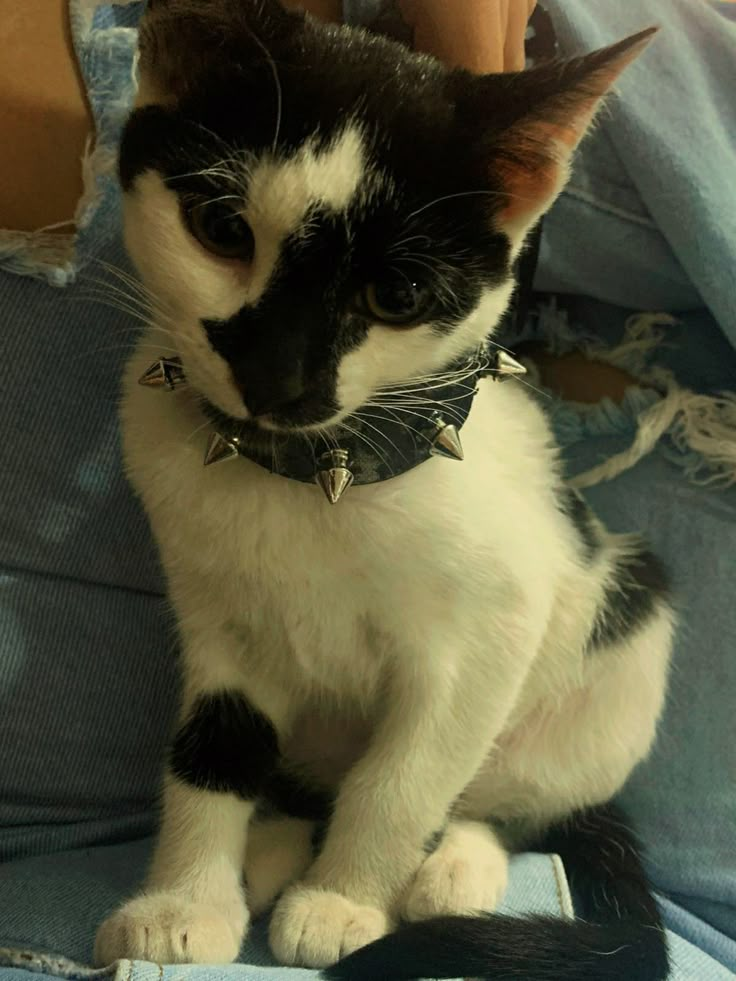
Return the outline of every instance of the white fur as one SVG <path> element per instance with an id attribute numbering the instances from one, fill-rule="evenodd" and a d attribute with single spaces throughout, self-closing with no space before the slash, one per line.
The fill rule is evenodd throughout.
<path id="1" fill-rule="evenodd" d="M 639 632 L 612 649 L 585 654 L 590 628 L 616 559 L 632 545 L 613 535 L 590 567 L 573 528 L 557 505 L 558 457 L 546 420 L 519 383 L 483 381 L 463 434 L 465 464 L 436 458 L 390 482 L 353 488 L 338 508 L 329 507 L 318 488 L 274 476 L 241 458 L 222 467 L 202 468 L 204 420 L 194 390 L 202 391 L 235 416 L 237 397 L 225 364 L 208 346 L 197 318 L 229 315 L 258 296 L 274 270 L 282 237 L 299 226 L 311 201 L 340 210 L 362 186 L 358 170 L 368 167 L 357 130 L 348 130 L 319 161 L 309 147 L 288 162 L 262 164 L 262 188 L 244 210 L 253 223 L 263 268 L 244 269 L 209 257 L 188 238 L 171 194 L 154 174 L 141 177 L 128 202 L 128 242 L 184 361 L 191 387 L 163 396 L 136 384 L 151 360 L 151 337 L 142 340 L 127 369 L 122 412 L 125 461 L 156 535 L 183 643 L 184 717 L 198 692 L 238 689 L 275 724 L 284 754 L 340 789 L 322 852 L 309 867 L 303 825 L 259 835 L 272 856 L 260 864 L 250 852 L 258 910 L 297 875 L 277 905 L 271 928 L 272 947 L 282 961 L 321 967 L 385 932 L 402 909 L 412 916 L 496 905 L 505 883 L 505 855 L 491 833 L 473 822 L 499 816 L 532 827 L 611 797 L 650 748 L 664 695 L 672 627 L 671 613 L 664 604 Z M 136 899 L 100 928 L 97 960 L 162 954 L 175 961 L 233 957 L 247 923 L 240 886 L 251 806 L 232 796 L 188 789 L 171 777 L 166 787 L 161 838 L 144 899 Z M 508 303 L 510 285 L 485 295 L 477 311 L 445 339 L 424 328 L 396 332 L 377 326 L 340 367 L 340 393 L 346 412 L 363 403 L 378 385 L 434 370 L 480 341 Z M 425 860 L 424 845 L 453 812 L 458 819 L 436 854 Z M 288 190 L 283 202 L 269 195 L 280 180 Z"/>
<path id="2" fill-rule="evenodd" d="M 244 914 L 230 920 L 215 904 L 190 901 L 179 894 L 161 893 L 145 893 L 125 905 L 121 911 L 108 918 L 99 929 L 95 944 L 95 962 L 109 965 L 119 958 L 119 950 L 135 952 L 136 958 L 161 964 L 184 963 L 231 963 L 239 953 L 243 932 Z"/>
<path id="3" fill-rule="evenodd" d="M 190 962 L 227 963 L 237 957 L 249 917 L 242 892 L 240 873 L 244 859 L 245 829 L 254 807 L 231 796 L 206 794 L 169 779 L 165 789 L 166 803 L 158 848 L 149 874 L 145 893 L 131 901 L 106 920 L 98 932 L 95 944 L 95 961 L 106 965 L 119 958 L 124 949 L 137 958 L 165 963 Z"/>
<path id="4" fill-rule="evenodd" d="M 249 415 L 226 362 L 212 349 L 201 326 L 201 319 L 229 319 L 245 306 L 258 304 L 277 268 L 284 239 L 302 229 L 308 235 L 305 219 L 313 205 L 337 212 L 370 195 L 382 179 L 370 164 L 360 128 L 348 125 L 324 150 L 317 152 L 310 142 L 292 157 L 284 160 L 264 158 L 249 171 L 249 191 L 242 210 L 255 235 L 256 249 L 253 264 L 223 261 L 205 251 L 190 235 L 182 219 L 176 195 L 154 171 L 142 174 L 125 200 L 126 243 L 144 274 L 149 292 L 156 297 L 159 335 L 175 333 L 177 348 L 186 361 L 190 383 L 233 418 L 246 419 Z M 514 286 L 511 279 L 496 290 L 487 290 L 468 321 L 439 340 L 430 324 L 404 333 L 375 324 L 363 345 L 342 358 L 336 392 L 343 409 L 321 426 L 341 420 L 367 401 L 378 387 L 401 382 L 408 376 L 435 372 L 484 340 L 490 325 L 496 323 L 508 306 Z"/>
<path id="5" fill-rule="evenodd" d="M 307 870 L 313 858 L 312 838 L 314 831 L 313 822 L 287 817 L 252 821 L 249 831 L 245 865 L 245 876 L 249 909 L 255 917 L 266 911 L 285 887 L 302 876 Z"/>
<path id="6" fill-rule="evenodd" d="M 292 157 L 285 160 L 268 157 L 258 162 L 249 174 L 247 202 L 244 214 L 252 229 L 257 243 L 255 268 L 248 303 L 255 303 L 265 291 L 279 261 L 281 247 L 286 238 L 299 232 L 308 233 L 307 216 L 313 206 L 339 215 L 353 202 L 362 185 L 362 193 L 368 194 L 372 178 L 366 167 L 366 154 L 362 133 L 356 125 L 348 125 L 323 150 L 317 150 L 313 141 L 308 142 Z"/>
<path id="7" fill-rule="evenodd" d="M 348 124 L 325 148 L 317 149 L 314 141 L 309 141 L 289 158 L 267 156 L 230 167 L 228 193 L 237 195 L 242 181 L 242 213 L 254 233 L 256 248 L 252 264 L 220 260 L 201 247 L 184 226 L 176 194 L 155 171 L 145 171 L 126 198 L 125 217 L 126 244 L 141 268 L 146 270 L 146 281 L 151 294 L 157 298 L 159 327 L 176 331 L 178 345 L 186 359 L 191 382 L 232 417 L 244 419 L 249 415 L 225 361 L 213 352 L 201 327 L 201 319 L 228 320 L 245 306 L 257 306 L 277 271 L 285 239 L 296 234 L 308 235 L 308 214 L 315 207 L 339 214 L 351 204 L 369 197 L 382 178 L 368 164 L 364 138 L 358 124 Z"/>
<path id="8" fill-rule="evenodd" d="M 287 891 L 272 918 L 269 935 L 274 954 L 281 963 L 288 965 L 299 965 L 307 963 L 316 968 L 327 968 L 341 958 L 386 934 L 390 928 L 390 923 L 383 911 L 356 903 L 338 893 L 320 888 L 313 889 L 303 886 L 295 886 Z"/>
<path id="9" fill-rule="evenodd" d="M 493 911 L 503 898 L 508 882 L 508 854 L 489 826 L 484 823 L 469 821 L 453 821 L 438 848 L 421 866 L 404 902 L 403 915 L 409 922 L 445 915 L 464 915 Z"/>
<path id="10" fill-rule="evenodd" d="M 313 715 L 329 715 L 343 731 L 342 739 L 328 738 L 316 753 L 324 777 L 335 746 L 350 739 L 361 716 L 373 721 L 374 739 L 344 780 L 326 846 L 304 878 L 309 890 L 286 894 L 271 933 L 274 948 L 288 961 L 318 965 L 356 939 L 377 933 L 380 920 L 368 918 L 356 935 L 352 905 L 336 916 L 334 893 L 357 906 L 391 915 L 423 861 L 422 844 L 444 821 L 448 807 L 459 797 L 458 813 L 474 818 L 511 817 L 537 823 L 609 798 L 649 749 L 663 701 L 672 619 L 666 609 L 619 649 L 584 655 L 584 637 L 611 564 L 628 542 L 612 538 L 595 575 L 583 566 L 572 529 L 552 500 L 556 458 L 546 421 L 519 384 L 484 382 L 464 432 L 465 464 L 437 459 L 385 484 L 354 488 L 340 508 L 327 505 L 317 488 L 272 476 L 242 459 L 220 468 L 202 468 L 202 442 L 187 439 L 202 419 L 188 390 L 162 398 L 135 383 L 151 358 L 144 342 L 128 368 L 123 413 L 126 463 L 152 521 L 182 629 L 187 691 L 235 685 L 274 720 L 292 756 L 306 743 Z M 228 841 L 227 878 L 243 858 L 247 804 L 239 827 L 215 816 L 222 796 L 199 794 L 207 811 L 170 834 L 165 823 L 175 806 L 167 796 L 157 876 L 177 879 L 179 867 L 194 866 L 208 881 L 222 875 L 220 852 Z M 99 948 L 108 955 L 143 955 L 128 930 L 125 941 Z M 304 911 L 311 902 L 315 911 L 332 910 L 327 922 Z M 344 774 L 350 763 L 335 753 L 334 772 Z M 182 858 L 170 857 L 172 836 L 181 843 Z M 212 813 L 206 836 L 194 825 Z M 469 884 L 467 906 L 477 894 L 477 883 Z"/>

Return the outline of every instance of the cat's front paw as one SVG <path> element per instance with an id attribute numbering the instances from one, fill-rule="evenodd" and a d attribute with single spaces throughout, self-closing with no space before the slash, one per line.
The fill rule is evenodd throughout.
<path id="1" fill-rule="evenodd" d="M 230 963 L 237 958 L 248 922 L 248 917 L 244 904 L 234 903 L 227 909 L 191 901 L 178 895 L 169 893 L 151 893 L 133 899 L 103 922 L 97 933 L 94 954 L 95 962 L 102 967 L 120 959 L 143 960 L 165 964 L 186 963 Z"/>
<path id="2" fill-rule="evenodd" d="M 493 911 L 502 899 L 508 884 L 508 855 L 489 827 L 475 822 L 459 822 L 451 826 L 444 840 L 433 854 L 425 860 L 407 893 L 403 906 L 403 917 L 411 922 L 444 915 L 458 915 Z"/>
<path id="3" fill-rule="evenodd" d="M 384 936 L 391 928 L 386 915 L 377 908 L 359 905 L 339 893 L 298 885 L 288 890 L 276 906 L 270 926 L 270 944 L 275 957 L 284 965 L 323 968 L 330 966 L 354 951 Z"/>

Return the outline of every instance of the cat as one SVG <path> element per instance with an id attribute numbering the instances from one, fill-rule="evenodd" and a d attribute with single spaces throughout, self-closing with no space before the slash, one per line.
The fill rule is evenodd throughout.
<path id="1" fill-rule="evenodd" d="M 166 768 L 159 839 L 144 890 L 103 922 L 95 941 L 98 964 L 122 957 L 168 962 L 229 962 L 237 957 L 251 917 L 273 907 L 269 943 L 281 964 L 325 968 L 331 978 L 506 977 L 544 979 L 665 978 L 668 964 L 664 932 L 641 866 L 636 841 L 609 803 L 651 748 L 663 704 L 675 621 L 664 568 L 637 537 L 611 535 L 566 484 L 545 414 L 517 379 L 502 382 L 491 335 L 513 299 L 513 269 L 528 235 L 565 185 L 572 155 L 613 82 L 650 41 L 651 30 L 591 55 L 513 75 L 476 77 L 361 30 L 320 24 L 271 0 L 153 0 L 141 24 L 138 98 L 122 138 L 119 165 L 127 245 L 152 303 L 152 321 L 126 369 L 121 414 L 125 463 L 157 541 L 182 644 L 182 705 Z M 580 922 L 492 915 L 506 888 L 509 850 L 533 844 L 561 853 L 580 895 Z"/>

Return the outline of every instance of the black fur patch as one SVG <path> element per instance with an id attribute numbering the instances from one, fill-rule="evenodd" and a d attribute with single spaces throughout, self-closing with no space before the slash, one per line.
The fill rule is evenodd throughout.
<path id="1" fill-rule="evenodd" d="M 328 821 L 331 815 L 335 796 L 311 784 L 299 775 L 280 766 L 268 779 L 261 793 L 262 802 L 267 811 L 291 817 L 319 822 Z"/>
<path id="2" fill-rule="evenodd" d="M 614 578 L 607 588 L 604 599 L 593 626 L 589 642 L 589 649 L 594 650 L 620 641 L 643 625 L 652 614 L 657 604 L 668 598 L 670 591 L 668 575 L 661 561 L 651 551 L 643 550 L 623 557 L 619 561 Z"/>
<path id="3" fill-rule="evenodd" d="M 171 100 L 134 111 L 125 129 L 118 159 L 123 190 L 131 191 L 138 175 L 154 170 L 183 203 L 192 198 L 217 199 L 233 192 L 232 177 L 216 166 L 221 160 L 291 154 L 310 139 L 315 149 L 326 148 L 353 119 L 363 132 L 372 169 L 364 177 L 369 193 L 358 195 L 343 215 L 316 208 L 306 217 L 309 235 L 297 234 L 284 243 L 278 268 L 257 309 L 245 308 L 227 320 L 202 322 L 214 350 L 229 363 L 235 380 L 254 402 L 255 411 L 279 415 L 286 426 L 305 426 L 335 415 L 337 369 L 343 357 L 363 342 L 372 322 L 359 303 L 366 287 L 397 271 L 411 281 L 432 283 L 437 297 L 430 322 L 438 333 L 452 332 L 475 308 L 484 289 L 504 283 L 511 275 L 510 242 L 493 224 L 492 210 L 499 202 L 500 183 L 492 177 L 487 125 L 476 119 L 471 132 L 467 115 L 457 108 L 464 88 L 472 87 L 471 77 L 451 85 L 442 67 L 384 39 L 337 28 L 326 29 L 284 12 L 276 1 L 256 3 L 215 0 L 199 6 L 172 0 L 144 19 L 142 30 L 142 69 Z M 247 172 L 242 169 L 243 197 L 247 197 Z"/>
<path id="4" fill-rule="evenodd" d="M 577 531 L 587 561 L 591 561 L 600 550 L 601 544 L 591 511 L 585 499 L 573 488 L 564 485 L 559 488 L 558 499 L 560 509 L 569 519 Z"/>
<path id="5" fill-rule="evenodd" d="M 446 832 L 446 828 L 442 828 L 431 835 L 426 841 L 424 847 L 425 854 L 429 857 L 437 851 L 443 840 Z"/>
<path id="6" fill-rule="evenodd" d="M 255 798 L 274 771 L 279 758 L 278 739 L 273 725 L 239 693 L 224 691 L 219 693 L 200 696 L 189 719 L 181 728 L 175 738 L 170 753 L 170 767 L 175 776 L 189 785 L 216 793 L 233 793 L 247 801 Z"/>

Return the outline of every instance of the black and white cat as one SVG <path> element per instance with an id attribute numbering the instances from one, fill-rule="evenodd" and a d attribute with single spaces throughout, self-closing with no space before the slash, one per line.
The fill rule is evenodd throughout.
<path id="1" fill-rule="evenodd" d="M 142 24 L 139 99 L 124 134 L 120 161 L 128 245 L 151 299 L 154 317 L 127 370 L 122 413 L 126 466 L 147 510 L 163 561 L 182 644 L 183 702 L 166 773 L 160 840 L 144 891 L 104 922 L 96 940 L 98 962 L 124 957 L 170 962 L 228 962 L 237 956 L 251 916 L 276 903 L 269 931 L 273 952 L 285 964 L 333 968 L 328 976 L 373 979 L 476 975 L 538 979 L 665 978 L 667 962 L 663 931 L 630 834 L 605 806 L 651 747 L 665 692 L 674 620 L 661 567 L 635 538 L 610 535 L 564 484 L 547 420 L 521 384 L 479 377 L 476 358 L 513 297 L 513 266 L 528 233 L 565 183 L 570 157 L 615 78 L 647 43 L 651 31 L 584 58 L 511 76 L 472 77 L 377 37 L 284 12 L 275 0 L 153 0 Z M 398 423 L 408 432 L 457 423 L 465 461 L 426 454 L 391 479 L 356 481 L 334 508 L 315 483 L 291 478 L 279 458 L 299 445 L 314 453 L 353 444 L 392 457 L 386 427 Z M 532 842 L 561 853 L 581 891 L 580 922 L 467 915 L 495 909 L 507 884 L 507 848 Z M 156 353 L 171 360 L 160 369 L 175 391 L 164 395 L 137 384 Z M 203 468 L 203 444 L 218 430 L 231 462 Z M 457 418 L 447 389 L 477 384 L 472 411 Z M 349 453 L 331 465 L 348 482 Z"/>

